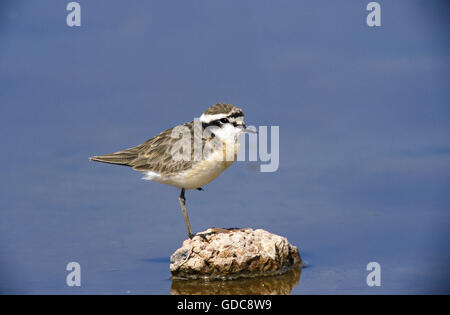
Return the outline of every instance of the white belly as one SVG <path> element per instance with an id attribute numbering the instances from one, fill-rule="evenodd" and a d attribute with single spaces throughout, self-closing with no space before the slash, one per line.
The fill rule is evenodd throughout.
<path id="1" fill-rule="evenodd" d="M 212 181 L 216 178 L 232 164 L 235 160 L 227 161 L 221 161 L 219 158 L 220 151 L 213 155 L 209 159 L 200 161 L 193 164 L 193 167 L 178 174 L 170 176 L 165 176 L 152 172 L 147 172 L 143 179 L 150 180 L 174 186 L 179 188 L 190 189 L 195 189 L 204 186 Z M 238 145 L 235 146 L 234 159 L 235 159 L 237 155 Z"/>
<path id="2" fill-rule="evenodd" d="M 233 163 L 233 161 L 229 162 L 203 161 L 196 164 L 192 169 L 184 171 L 180 174 L 166 179 L 164 183 L 178 187 L 178 188 L 193 189 L 199 188 L 209 183 L 215 179 Z"/>

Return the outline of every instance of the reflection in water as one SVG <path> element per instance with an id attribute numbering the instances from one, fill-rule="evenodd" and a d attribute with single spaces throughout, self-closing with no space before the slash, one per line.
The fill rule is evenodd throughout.
<path id="1" fill-rule="evenodd" d="M 221 295 L 231 294 L 242 295 L 268 295 L 273 294 L 284 295 L 289 294 L 298 283 L 300 278 L 301 271 L 301 267 L 297 267 L 279 276 L 262 277 L 224 281 L 217 280 L 213 281 L 197 280 L 172 280 L 171 294 L 176 295 L 191 295 L 195 294 L 206 295 L 212 295 L 216 294 Z"/>

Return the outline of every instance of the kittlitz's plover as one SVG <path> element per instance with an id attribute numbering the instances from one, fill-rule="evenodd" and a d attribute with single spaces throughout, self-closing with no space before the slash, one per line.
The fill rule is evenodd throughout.
<path id="1" fill-rule="evenodd" d="M 185 190 L 197 189 L 201 191 L 203 186 L 215 179 L 235 161 L 239 147 L 238 136 L 244 132 L 255 132 L 244 125 L 244 114 L 242 110 L 230 104 L 221 103 L 212 106 L 205 111 L 199 119 L 165 130 L 158 135 L 133 148 L 106 155 L 89 157 L 94 161 L 128 166 L 144 173 L 144 179 L 174 186 L 181 189 L 179 201 L 185 220 L 188 236 L 193 237 L 186 208 Z M 186 130 L 189 141 L 188 147 L 180 143 L 179 131 Z M 200 144 L 200 153 L 195 147 L 196 136 Z"/>

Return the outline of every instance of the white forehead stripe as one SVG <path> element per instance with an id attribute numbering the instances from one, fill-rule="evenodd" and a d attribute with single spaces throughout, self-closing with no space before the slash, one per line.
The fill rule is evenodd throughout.
<path id="1" fill-rule="evenodd" d="M 216 114 L 212 115 L 206 114 L 202 114 L 200 118 L 200 121 L 203 123 L 210 123 L 212 121 L 220 119 L 225 118 L 229 115 L 227 114 Z"/>

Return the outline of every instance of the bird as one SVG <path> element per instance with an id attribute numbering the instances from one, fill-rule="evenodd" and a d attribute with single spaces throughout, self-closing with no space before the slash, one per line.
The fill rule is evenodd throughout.
<path id="1" fill-rule="evenodd" d="M 180 189 L 179 202 L 185 221 L 188 237 L 192 239 L 195 235 L 192 232 L 186 205 L 185 190 L 203 190 L 203 187 L 215 179 L 224 171 L 231 166 L 237 157 L 239 146 L 239 136 L 244 132 L 256 133 L 256 130 L 246 127 L 244 120 L 244 112 L 239 108 L 233 105 L 225 103 L 219 103 L 207 108 L 198 119 L 170 128 L 134 147 L 113 153 L 89 157 L 91 161 L 127 166 L 144 174 L 143 179 L 173 186 Z"/>

